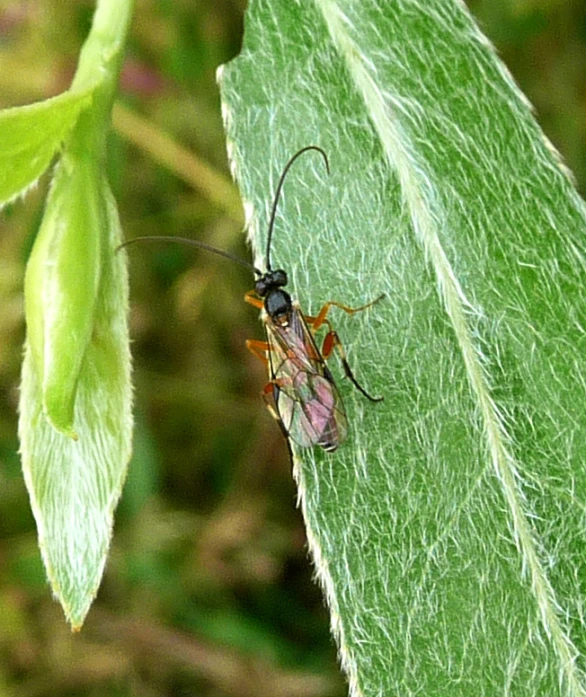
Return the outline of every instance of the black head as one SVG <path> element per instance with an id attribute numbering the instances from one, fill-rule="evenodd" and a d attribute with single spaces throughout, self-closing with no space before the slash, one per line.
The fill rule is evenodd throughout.
<path id="1" fill-rule="evenodd" d="M 288 278 L 286 272 L 281 269 L 276 270 L 271 270 L 262 275 L 255 283 L 255 291 L 260 298 L 265 298 L 272 290 L 286 286 L 288 282 Z"/>

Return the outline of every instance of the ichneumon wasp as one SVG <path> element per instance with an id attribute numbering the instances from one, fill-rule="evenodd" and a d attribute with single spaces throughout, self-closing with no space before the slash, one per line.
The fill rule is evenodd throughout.
<path id="1" fill-rule="evenodd" d="M 328 452 L 334 452 L 347 436 L 347 420 L 340 394 L 326 362 L 335 349 L 338 353 L 346 376 L 361 393 L 372 402 L 382 401 L 383 397 L 373 397 L 358 383 L 348 363 L 342 343 L 327 316 L 331 307 L 337 307 L 349 314 L 360 312 L 374 305 L 383 295 L 360 307 L 352 308 L 335 301 L 326 302 L 316 316 L 304 315 L 299 305 L 284 288 L 288 282 L 287 273 L 282 269 L 273 269 L 270 260 L 271 244 L 278 202 L 285 179 L 293 163 L 303 154 L 313 150 L 321 154 L 329 175 L 329 163 L 326 153 L 319 146 L 309 145 L 296 152 L 286 164 L 278 181 L 268 227 L 264 273 L 248 262 L 225 251 L 196 240 L 166 236 L 137 237 L 122 244 L 118 249 L 140 241 L 172 241 L 195 246 L 230 259 L 252 270 L 256 277 L 254 289 L 245 294 L 246 302 L 263 311 L 262 317 L 266 333 L 266 341 L 247 340 L 246 347 L 268 367 L 269 379 L 263 390 L 262 396 L 270 412 L 277 421 L 285 437 L 304 447 L 318 445 Z M 324 324 L 328 330 L 320 350 L 316 342 L 315 334 Z"/>

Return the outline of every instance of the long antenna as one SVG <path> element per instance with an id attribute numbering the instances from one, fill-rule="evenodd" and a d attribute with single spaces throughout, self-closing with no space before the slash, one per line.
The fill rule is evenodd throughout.
<path id="1" fill-rule="evenodd" d="M 174 242 L 190 246 L 194 246 L 214 253 L 231 260 L 253 271 L 258 276 L 263 276 L 262 272 L 253 265 L 242 259 L 225 251 L 200 241 L 187 238 L 170 236 L 140 236 L 129 240 L 119 245 L 116 249 L 117 252 L 121 249 L 137 242 L 151 241 L 160 242 Z"/>
<path id="2" fill-rule="evenodd" d="M 328 175 L 330 174 L 329 162 L 326 154 L 322 148 L 314 145 L 310 145 L 301 149 L 293 155 L 284 168 L 277 185 L 270 218 L 267 238 L 266 255 L 266 262 L 267 271 L 271 271 L 270 254 L 272 236 L 276 214 L 277 207 L 281 191 L 286 177 L 289 170 L 297 158 L 307 151 L 314 150 L 320 153 L 323 157 Z"/>

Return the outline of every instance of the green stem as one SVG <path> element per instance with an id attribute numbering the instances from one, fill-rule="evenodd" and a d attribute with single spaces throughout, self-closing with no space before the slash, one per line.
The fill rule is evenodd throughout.
<path id="1" fill-rule="evenodd" d="M 77 70 L 71 86 L 73 92 L 91 90 L 93 94 L 93 108 L 82 115 L 72 135 L 70 146 L 74 152 L 93 152 L 94 156 L 103 151 L 118 81 L 123 62 L 125 42 L 133 7 L 133 0 L 99 0 L 97 6 L 90 33 L 81 51 Z"/>

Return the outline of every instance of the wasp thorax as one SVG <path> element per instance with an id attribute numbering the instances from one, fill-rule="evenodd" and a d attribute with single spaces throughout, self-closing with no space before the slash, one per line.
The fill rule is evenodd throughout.
<path id="1" fill-rule="evenodd" d="M 281 325 L 286 325 L 289 321 L 290 315 L 292 311 L 292 303 L 290 295 L 286 291 L 273 287 L 267 294 L 264 303 L 265 311 L 274 322 Z"/>
<path id="2" fill-rule="evenodd" d="M 266 297 L 270 290 L 282 287 L 287 285 L 288 281 L 287 275 L 285 271 L 281 269 L 268 271 L 260 278 L 255 282 L 255 291 L 259 297 Z"/>

